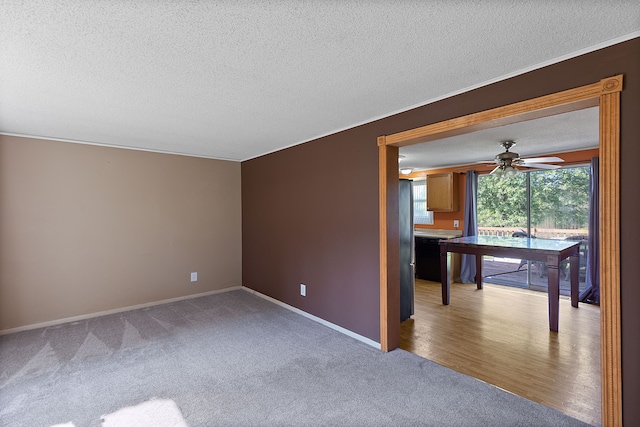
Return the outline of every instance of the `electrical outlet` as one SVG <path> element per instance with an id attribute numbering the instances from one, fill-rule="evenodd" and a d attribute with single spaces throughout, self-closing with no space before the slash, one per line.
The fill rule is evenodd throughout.
<path id="1" fill-rule="evenodd" d="M 197 280 L 197 272 L 191 272 L 191 282 L 196 282 Z"/>
<path id="2" fill-rule="evenodd" d="M 300 295 L 302 296 L 306 296 L 306 285 L 304 284 L 300 284 Z"/>
<path id="3" fill-rule="evenodd" d="M 459 220 L 454 220 L 453 223 L 454 228 L 458 228 L 459 226 Z"/>

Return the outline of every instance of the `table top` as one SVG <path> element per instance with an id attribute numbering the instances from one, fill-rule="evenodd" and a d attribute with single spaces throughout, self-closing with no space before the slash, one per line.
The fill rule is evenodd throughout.
<path id="1" fill-rule="evenodd" d="M 535 238 L 517 237 L 487 236 L 468 236 L 441 241 L 441 244 L 452 244 L 466 246 L 483 246 L 498 247 L 550 251 L 561 251 L 580 244 L 579 241 L 560 240 Z"/>

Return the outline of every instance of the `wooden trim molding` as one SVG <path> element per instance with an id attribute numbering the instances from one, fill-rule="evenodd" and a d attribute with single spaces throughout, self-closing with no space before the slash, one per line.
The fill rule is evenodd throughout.
<path id="1" fill-rule="evenodd" d="M 623 75 L 618 75 L 608 78 L 602 79 L 600 82 L 601 91 L 601 95 L 612 93 L 617 93 L 621 92 L 623 84 Z M 619 102 L 617 107 L 619 109 Z"/>
<path id="2" fill-rule="evenodd" d="M 620 114 L 620 95 L 623 85 L 623 75 L 618 75 L 584 86 L 460 117 L 378 138 L 380 156 L 379 169 L 380 191 L 380 290 L 381 348 L 385 351 L 391 351 L 399 345 L 399 316 L 392 314 L 399 308 L 399 274 L 389 260 L 395 259 L 393 245 L 399 241 L 395 215 L 397 202 L 393 203 L 391 182 L 397 179 L 397 148 L 510 124 L 592 107 L 599 106 L 600 126 L 600 225 L 601 247 L 600 269 L 601 273 L 601 362 L 602 384 L 602 426 L 622 426 L 622 394 L 620 316 L 620 136 L 619 128 Z M 396 151 L 386 150 L 390 147 L 395 147 Z"/>
<path id="3" fill-rule="evenodd" d="M 600 180 L 599 184 L 600 200 L 600 281 L 601 335 L 602 419 L 603 426 L 622 426 L 622 388 L 621 365 L 620 284 L 620 156 L 619 118 L 620 114 L 620 91 L 612 92 L 606 91 L 600 97 Z"/>
<path id="4" fill-rule="evenodd" d="M 387 227 L 387 185 L 386 166 L 388 154 L 384 136 L 378 137 L 379 157 L 379 228 L 380 250 L 380 341 L 381 349 L 386 352 L 392 350 L 389 345 L 388 340 L 388 313 L 389 305 L 387 295 L 388 286 L 387 281 L 388 274 L 387 265 L 388 256 L 387 251 L 388 232 Z"/>
<path id="5" fill-rule="evenodd" d="M 385 144 L 385 137 L 378 137 L 379 154 L 379 192 L 380 232 L 380 343 L 382 351 L 390 351 L 399 346 L 400 336 L 399 287 L 399 241 L 387 237 L 392 236 L 398 236 L 399 230 L 398 219 L 398 180 L 397 176 L 398 162 L 398 148 Z M 399 296 L 394 300 L 394 293 Z M 393 301 L 398 301 L 397 305 Z"/>
<path id="6" fill-rule="evenodd" d="M 603 89 L 600 83 L 594 84 L 541 97 L 460 117 L 387 136 L 385 143 L 401 147 L 474 132 L 529 120 L 546 117 L 563 113 L 598 106 L 598 97 Z"/>

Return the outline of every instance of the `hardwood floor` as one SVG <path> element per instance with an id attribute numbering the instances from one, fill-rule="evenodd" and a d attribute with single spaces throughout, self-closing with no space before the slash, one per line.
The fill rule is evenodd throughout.
<path id="1" fill-rule="evenodd" d="M 559 333 L 550 332 L 548 324 L 547 293 L 487 284 L 483 290 L 477 290 L 475 284 L 451 284 L 451 305 L 442 305 L 440 283 L 417 280 L 415 287 L 415 315 L 401 324 L 401 348 L 414 353 L 457 371 L 477 378 L 541 404 L 548 406 L 593 425 L 601 424 L 600 331 L 600 307 L 581 303 L 577 309 L 572 307 L 568 298 L 560 296 Z"/>

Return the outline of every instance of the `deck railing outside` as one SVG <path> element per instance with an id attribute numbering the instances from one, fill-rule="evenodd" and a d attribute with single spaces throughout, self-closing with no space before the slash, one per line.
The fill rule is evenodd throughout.
<path id="1" fill-rule="evenodd" d="M 588 236 L 588 229 L 557 229 L 535 228 L 531 231 L 535 237 L 549 239 L 564 239 L 573 236 Z M 478 227 L 478 235 L 483 236 L 503 236 L 507 237 L 512 236 L 513 233 L 519 231 L 521 232 L 526 231 L 522 228 L 518 227 Z"/>

